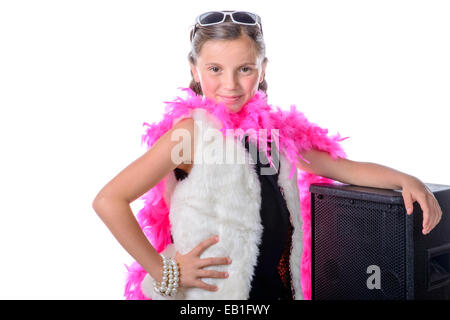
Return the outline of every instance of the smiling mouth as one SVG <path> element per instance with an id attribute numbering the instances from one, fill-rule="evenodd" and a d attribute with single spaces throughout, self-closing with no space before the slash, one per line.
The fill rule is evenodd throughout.
<path id="1" fill-rule="evenodd" d="M 241 96 L 242 98 L 241 94 L 240 96 L 229 96 L 231 97 L 224 96 L 220 96 L 222 99 L 231 101 L 236 100 L 238 100 Z"/>

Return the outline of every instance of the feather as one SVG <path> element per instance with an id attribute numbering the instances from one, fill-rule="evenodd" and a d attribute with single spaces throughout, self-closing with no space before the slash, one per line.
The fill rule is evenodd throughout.
<path id="1" fill-rule="evenodd" d="M 288 111 L 273 106 L 267 103 L 267 95 L 259 89 L 252 98 L 246 102 L 238 112 L 231 113 L 223 103 L 219 103 L 198 95 L 189 88 L 178 88 L 187 93 L 187 98 L 178 97 L 172 101 L 165 101 L 165 111 L 161 121 L 154 123 L 142 123 L 146 128 L 141 140 L 141 144 L 146 144 L 149 149 L 163 134 L 171 129 L 174 124 L 184 118 L 189 117 L 193 109 L 202 108 L 215 117 L 222 125 L 222 134 L 233 135 L 241 141 L 243 137 L 242 131 L 248 134 L 250 139 L 266 154 L 271 163 L 270 144 L 264 143 L 264 139 L 277 143 L 277 148 L 285 154 L 291 165 L 289 180 L 297 169 L 296 164 L 299 158 L 304 159 L 300 154 L 312 148 L 329 153 L 333 159 L 347 157 L 339 142 L 350 137 L 341 138 L 339 133 L 334 136 L 328 136 L 328 130 L 308 121 L 304 114 L 296 109 L 296 105 L 291 105 Z M 144 201 L 144 206 L 137 215 L 138 222 L 148 239 L 158 252 L 162 251 L 171 243 L 169 213 L 169 207 L 164 198 L 166 177 L 140 198 Z M 301 205 L 301 215 L 303 223 L 303 248 L 301 260 L 301 285 L 304 298 L 311 299 L 311 218 L 309 184 L 317 182 L 334 182 L 329 179 L 302 171 L 298 177 L 299 196 Z M 126 266 L 128 274 L 125 289 L 125 299 L 146 299 L 139 286 L 147 272 L 135 261 L 130 267 Z M 267 135 L 261 135 L 258 130 L 262 130 Z"/>

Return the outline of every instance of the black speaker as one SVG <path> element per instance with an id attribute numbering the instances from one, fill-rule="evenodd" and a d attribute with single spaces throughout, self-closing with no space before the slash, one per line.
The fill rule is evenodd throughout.
<path id="1" fill-rule="evenodd" d="M 441 221 L 428 235 L 422 235 L 422 211 L 419 204 L 415 201 L 413 215 L 407 215 L 401 191 L 357 186 L 344 184 L 315 183 L 310 185 L 311 199 L 312 265 L 312 299 L 317 300 L 400 300 L 427 299 L 450 300 L 450 202 L 450 185 L 426 184 L 440 204 L 443 214 Z"/>

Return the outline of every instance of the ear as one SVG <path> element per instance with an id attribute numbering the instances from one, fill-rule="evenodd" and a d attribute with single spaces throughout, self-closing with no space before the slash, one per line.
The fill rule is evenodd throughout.
<path id="1" fill-rule="evenodd" d="M 259 81 L 259 83 L 262 83 L 264 81 L 265 73 L 266 68 L 268 60 L 267 57 L 265 58 L 264 59 L 262 63 L 262 69 Z"/>
<path id="2" fill-rule="evenodd" d="M 198 74 L 196 66 L 194 65 L 190 62 L 190 65 L 191 73 L 195 82 L 200 82 L 200 78 Z"/>

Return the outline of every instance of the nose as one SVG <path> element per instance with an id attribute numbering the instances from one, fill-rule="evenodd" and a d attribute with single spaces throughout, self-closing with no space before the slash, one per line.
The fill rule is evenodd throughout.
<path id="1" fill-rule="evenodd" d="M 234 73 L 230 72 L 231 73 L 226 74 L 223 81 L 223 86 L 226 90 L 231 91 L 235 90 L 237 88 L 238 84 L 238 82 Z"/>

